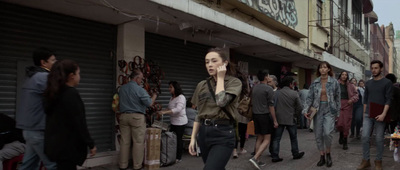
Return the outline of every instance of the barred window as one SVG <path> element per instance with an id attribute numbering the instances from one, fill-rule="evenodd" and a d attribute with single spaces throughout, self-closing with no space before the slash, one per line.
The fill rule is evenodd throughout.
<path id="1" fill-rule="evenodd" d="M 317 24 L 321 25 L 322 27 L 322 1 L 321 0 L 317 0 Z"/>

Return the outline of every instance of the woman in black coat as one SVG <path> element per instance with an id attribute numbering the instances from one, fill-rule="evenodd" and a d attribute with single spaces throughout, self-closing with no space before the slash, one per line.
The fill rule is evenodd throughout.
<path id="1" fill-rule="evenodd" d="M 64 170 L 76 169 L 76 165 L 82 165 L 86 158 L 87 154 L 87 149 L 90 148 L 90 155 L 93 156 L 96 154 L 96 148 L 87 128 L 84 104 L 75 86 L 79 85 L 80 77 L 80 70 L 78 64 L 71 60 L 63 60 L 55 62 L 48 76 L 47 88 L 45 92 L 46 123 L 45 138 L 45 152 L 49 159 L 57 163 L 57 170 Z"/>

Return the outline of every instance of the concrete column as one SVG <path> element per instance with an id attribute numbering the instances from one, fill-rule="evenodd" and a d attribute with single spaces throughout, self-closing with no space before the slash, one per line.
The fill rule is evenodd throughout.
<path id="1" fill-rule="evenodd" d="M 128 23 L 122 24 L 118 26 L 117 43 L 117 61 L 124 60 L 128 63 L 133 60 L 134 57 L 137 56 L 144 58 L 145 50 L 145 28 L 141 25 L 137 23 L 133 22 Z M 128 76 L 132 73 L 129 69 L 126 75 L 124 72 L 120 71 L 120 69 L 117 62 L 116 71 L 117 80 L 116 85 L 117 87 L 121 85 L 118 82 L 119 75 L 123 75 Z M 117 138 L 118 134 L 116 134 L 115 138 L 115 142 L 116 150 L 118 151 L 120 150 L 120 146 Z M 117 124 L 117 120 L 115 123 Z"/>
<path id="2" fill-rule="evenodd" d="M 118 26 L 117 48 L 117 56 L 118 60 L 124 59 L 128 62 L 133 60 L 133 57 L 138 55 L 143 58 L 144 58 L 145 48 L 145 28 L 141 25 L 137 23 L 131 22 L 129 23 L 122 24 Z"/>

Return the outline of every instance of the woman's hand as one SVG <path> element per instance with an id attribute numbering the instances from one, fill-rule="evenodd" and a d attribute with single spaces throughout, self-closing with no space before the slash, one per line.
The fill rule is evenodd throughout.
<path id="1" fill-rule="evenodd" d="M 194 140 L 191 140 L 188 148 L 189 152 L 192 156 L 195 156 L 197 154 L 195 148 L 195 144 Z"/>
<path id="2" fill-rule="evenodd" d="M 96 146 L 95 145 L 91 150 L 90 148 L 90 156 L 92 157 L 96 154 L 97 150 Z"/>
<path id="3" fill-rule="evenodd" d="M 218 67 L 217 70 L 217 78 L 225 78 L 226 72 L 227 71 L 226 68 L 226 64 L 224 63 L 223 65 Z"/>
<path id="4" fill-rule="evenodd" d="M 163 111 L 157 111 L 158 116 L 159 115 L 163 115 Z"/>

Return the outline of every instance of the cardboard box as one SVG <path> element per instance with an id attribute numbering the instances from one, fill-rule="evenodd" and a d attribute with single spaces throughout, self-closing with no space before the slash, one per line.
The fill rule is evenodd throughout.
<path id="1" fill-rule="evenodd" d="M 161 129 L 155 128 L 147 128 L 146 130 L 145 149 L 145 157 L 144 162 L 145 168 L 146 170 L 150 170 L 159 169 L 160 165 L 160 153 L 161 133 Z"/>

